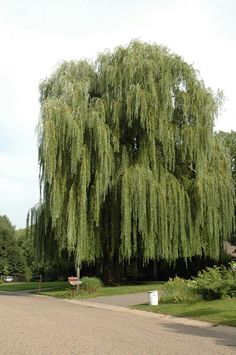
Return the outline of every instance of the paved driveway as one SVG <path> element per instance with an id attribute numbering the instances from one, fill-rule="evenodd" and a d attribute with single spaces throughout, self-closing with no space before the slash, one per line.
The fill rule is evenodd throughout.
<path id="1" fill-rule="evenodd" d="M 125 307 L 140 304 L 147 303 L 148 301 L 148 296 L 147 292 L 139 292 L 141 293 L 136 293 L 123 295 L 103 296 L 98 297 L 94 298 L 81 299 L 81 302 L 92 302 L 112 305 Z"/>
<path id="2" fill-rule="evenodd" d="M 225 328 L 205 327 L 199 327 L 179 324 L 168 319 L 158 318 L 151 314 L 146 316 L 130 311 L 105 309 L 90 307 L 82 302 L 78 303 L 28 294 L 20 295 L 2 294 L 0 296 L 0 355 L 18 354 L 47 355 L 104 355 L 108 354 L 117 355 L 144 355 L 153 354 L 158 355 L 213 354 L 218 355 L 236 354 L 236 333 L 235 328 L 226 328 L 230 330 L 225 333 Z"/>

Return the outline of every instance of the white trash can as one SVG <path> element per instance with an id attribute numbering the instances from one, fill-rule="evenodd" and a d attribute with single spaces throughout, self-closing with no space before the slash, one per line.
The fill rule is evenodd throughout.
<path id="1" fill-rule="evenodd" d="M 158 305 L 158 291 L 148 291 L 148 295 L 149 305 Z"/>

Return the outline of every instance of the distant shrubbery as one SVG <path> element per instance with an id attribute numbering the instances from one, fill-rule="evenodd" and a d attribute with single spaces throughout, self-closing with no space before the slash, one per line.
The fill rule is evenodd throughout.
<path id="1" fill-rule="evenodd" d="M 199 272 L 197 277 L 191 280 L 187 280 L 176 277 L 168 281 L 165 286 L 165 291 L 161 299 L 163 303 L 174 303 L 191 302 L 201 299 L 207 300 L 220 299 L 224 297 L 236 297 L 236 263 L 232 262 L 229 264 L 229 268 L 223 267 L 225 266 L 219 267 L 215 266 L 211 268 L 207 268 L 206 270 Z"/>
<path id="2" fill-rule="evenodd" d="M 95 277 L 84 277 L 81 279 L 82 283 L 80 287 L 80 289 L 87 293 L 94 293 L 98 291 L 102 286 L 102 284 L 101 280 Z"/>

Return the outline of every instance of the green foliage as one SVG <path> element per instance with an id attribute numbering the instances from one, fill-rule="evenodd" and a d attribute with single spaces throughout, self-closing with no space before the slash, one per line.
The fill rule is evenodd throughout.
<path id="1" fill-rule="evenodd" d="M 95 277 L 84 277 L 81 279 L 82 283 L 80 287 L 81 289 L 82 290 L 87 293 L 94 293 L 98 291 L 102 287 L 102 283 L 101 280 Z"/>
<path id="2" fill-rule="evenodd" d="M 199 297 L 196 292 L 196 285 L 195 281 L 187 280 L 177 277 L 173 278 L 171 278 L 165 285 L 163 295 L 161 295 L 161 303 L 176 303 L 193 302 L 199 300 Z"/>
<path id="3" fill-rule="evenodd" d="M 33 241 L 29 234 L 27 234 L 26 229 L 20 229 L 15 231 L 15 232 L 17 243 L 20 249 L 21 249 L 27 265 L 25 276 L 26 281 L 30 281 L 31 277 L 32 279 L 32 274 L 35 274 L 39 275 L 40 273 L 40 263 L 39 263 L 35 254 L 34 246 Z"/>
<path id="4" fill-rule="evenodd" d="M 223 297 L 236 297 L 236 262 L 230 262 L 228 268 L 221 266 L 222 267 L 215 266 L 199 272 L 197 277 L 191 280 L 187 280 L 177 277 L 169 280 L 165 285 L 163 296 L 161 298 L 161 303 L 178 303 L 191 302 L 196 301 L 202 298 L 206 300 L 220 299 Z"/>
<path id="5" fill-rule="evenodd" d="M 25 280 L 28 282 L 30 282 L 32 278 L 32 272 L 30 268 L 26 268 L 25 275 Z"/>
<path id="6" fill-rule="evenodd" d="M 40 87 L 41 97 L 41 117 L 38 128 L 41 193 L 41 204 L 30 211 L 28 223 L 35 238 L 36 252 L 46 259 L 51 258 L 65 250 L 74 255 L 77 264 L 110 258 L 119 262 L 139 257 L 144 263 L 152 259 L 163 259 L 171 262 L 181 257 L 186 259 L 196 255 L 218 259 L 224 240 L 231 232 L 234 218 L 234 191 L 229 161 L 221 142 L 213 133 L 213 127 L 220 100 L 199 79 L 193 67 L 184 62 L 182 58 L 169 52 L 166 48 L 134 41 L 127 48 L 119 47 L 113 53 L 107 52 L 100 55 L 95 63 L 84 61 L 63 63 Z"/>
<path id="7" fill-rule="evenodd" d="M 43 276 L 44 280 L 56 280 L 59 276 L 66 280 L 70 273 L 74 271 L 74 264 L 72 260 L 68 257 L 68 253 L 65 252 L 61 253 L 60 258 L 42 263 L 38 256 L 34 246 L 33 240 L 29 234 L 26 229 L 20 229 L 15 231 L 17 243 L 19 247 L 22 251 L 24 257 L 26 261 L 27 266 L 25 274 L 25 280 L 29 281 L 33 278 L 34 279 L 38 279 L 40 274 L 44 275 Z"/>
<path id="8" fill-rule="evenodd" d="M 26 270 L 26 264 L 24 256 L 21 249 L 18 245 L 15 236 L 15 230 L 10 221 L 6 216 L 0 216 L 0 274 L 6 275 L 11 274 L 19 274 L 24 275 Z"/>
<path id="9" fill-rule="evenodd" d="M 184 317 L 198 319 L 204 321 L 211 322 L 215 324 L 221 324 L 228 325 L 236 327 L 236 298 L 226 298 L 221 300 L 205 301 L 193 302 L 189 303 L 167 304 L 159 304 L 158 306 L 142 305 L 135 306 L 135 308 L 142 310 L 147 311 L 164 314 L 169 314 L 178 317 Z"/>
<path id="10" fill-rule="evenodd" d="M 157 282 L 153 283 L 145 282 L 146 283 L 137 284 L 133 285 L 107 286 L 99 288 L 97 292 L 91 293 L 84 292 L 80 286 L 80 292 L 71 292 L 71 288 L 68 293 L 68 285 L 63 286 L 55 290 L 44 290 L 39 293 L 54 297 L 70 298 L 73 296 L 78 299 L 83 298 L 91 297 L 106 296 L 122 295 L 142 292 L 146 292 L 154 290 L 159 290 L 163 288 L 163 282 Z"/>
<path id="11" fill-rule="evenodd" d="M 231 168 L 232 174 L 234 181 L 235 191 L 236 189 L 236 133 L 235 131 L 227 132 L 219 131 L 217 134 L 218 137 L 222 140 L 225 147 L 229 156 L 231 164 Z M 234 228 L 234 232 L 231 234 L 230 238 L 230 242 L 236 245 L 236 231 Z M 235 218 L 236 216 L 236 210 L 235 212 Z"/>
<path id="12" fill-rule="evenodd" d="M 213 268 L 208 268 L 200 273 L 199 271 L 197 278 L 194 279 L 197 285 L 197 292 L 202 295 L 203 299 L 208 299 L 206 300 L 215 299 L 220 299 L 223 297 L 236 297 L 236 272 L 231 266 L 230 268 L 213 266 Z"/>
<path id="13" fill-rule="evenodd" d="M 227 132 L 220 131 L 216 134 L 223 140 L 224 145 L 226 148 L 230 158 L 231 164 L 232 174 L 236 185 L 236 133 L 235 131 Z"/>
<path id="14" fill-rule="evenodd" d="M 31 291 L 40 289 L 39 288 L 39 283 L 38 281 L 36 282 L 29 282 L 9 283 L 4 283 L 4 285 L 1 285 L 0 290 L 1 291 L 13 291 L 11 292 L 17 291 L 15 292 L 22 291 L 31 290 Z M 42 282 L 40 286 L 41 286 L 42 290 L 45 289 L 53 289 L 54 291 L 57 289 L 62 289 L 60 288 L 66 289 L 66 288 L 68 285 L 67 281 L 59 281 L 53 282 L 55 281 L 51 282 Z"/>

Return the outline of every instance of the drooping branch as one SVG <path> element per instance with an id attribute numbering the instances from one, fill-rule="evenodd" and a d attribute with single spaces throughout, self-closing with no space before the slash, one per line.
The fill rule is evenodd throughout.
<path id="1" fill-rule="evenodd" d="M 41 175 L 42 205 L 33 214 L 32 223 L 35 229 L 36 240 L 45 253 L 55 247 L 59 251 L 65 249 L 76 255 L 77 260 L 91 262 L 103 257 L 107 251 L 123 260 L 139 257 L 145 261 L 162 258 L 171 261 L 181 257 L 188 258 L 194 255 L 205 255 L 218 259 L 222 240 L 228 236 L 232 228 L 234 209 L 234 192 L 228 159 L 220 143 L 213 134 L 213 126 L 218 108 L 218 101 L 198 78 L 193 68 L 164 48 L 134 41 L 126 48 L 117 48 L 114 53 L 106 53 L 99 56 L 95 64 L 84 61 L 63 63 L 51 77 L 41 84 L 41 117 L 39 127 L 39 159 Z"/>

